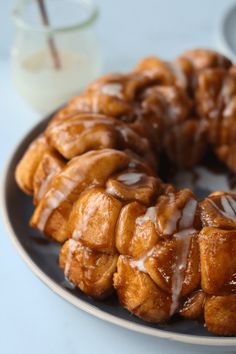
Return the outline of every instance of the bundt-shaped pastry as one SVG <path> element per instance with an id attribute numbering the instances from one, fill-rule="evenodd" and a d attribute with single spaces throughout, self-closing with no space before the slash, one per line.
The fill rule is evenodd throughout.
<path id="1" fill-rule="evenodd" d="M 116 291 L 120 303 L 133 314 L 145 320 L 158 323 L 169 320 L 176 313 L 185 318 L 204 321 L 209 331 L 221 335 L 236 335 L 236 194 L 218 191 L 199 202 L 191 189 L 176 190 L 174 186 L 165 183 L 158 177 L 160 173 L 164 179 L 163 162 L 181 169 L 190 168 L 200 163 L 209 149 L 232 170 L 236 172 L 236 73 L 235 68 L 227 58 L 211 50 L 198 49 L 186 52 L 172 62 L 166 62 L 154 57 L 145 58 L 129 74 L 109 74 L 95 81 L 81 95 L 74 98 L 54 116 L 43 133 L 28 148 L 16 169 L 16 181 L 24 192 L 33 196 L 35 207 L 30 224 L 52 239 L 62 243 L 59 259 L 60 266 L 68 280 L 89 296 L 101 299 Z"/>

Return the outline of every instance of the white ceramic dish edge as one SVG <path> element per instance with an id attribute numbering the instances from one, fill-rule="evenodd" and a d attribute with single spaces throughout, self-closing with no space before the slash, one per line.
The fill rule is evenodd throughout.
<path id="1" fill-rule="evenodd" d="M 236 60 L 236 53 L 231 47 L 228 42 L 226 30 L 225 32 L 225 25 L 229 16 L 232 11 L 236 9 L 236 2 L 232 1 L 226 8 L 223 12 L 223 13 L 219 20 L 218 19 L 218 24 L 217 29 L 218 27 L 217 34 L 217 44 L 219 51 L 220 51 L 234 61 Z"/>

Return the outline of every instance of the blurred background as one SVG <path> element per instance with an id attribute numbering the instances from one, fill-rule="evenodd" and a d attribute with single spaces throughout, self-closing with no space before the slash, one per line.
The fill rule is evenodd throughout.
<path id="1" fill-rule="evenodd" d="M 95 9 L 90 6 L 90 1 L 68 0 L 11 0 L 1 2 L 0 15 L 1 26 L 0 37 L 0 59 L 5 65 L 4 72 L 10 85 L 13 81 L 14 87 L 23 98 L 21 104 L 28 108 L 27 104 L 41 116 L 52 111 L 64 103 L 71 97 L 80 92 L 90 82 L 102 72 L 121 71 L 130 70 L 143 56 L 156 55 L 166 59 L 173 58 L 185 50 L 198 47 L 205 47 L 217 49 L 231 57 L 235 57 L 236 47 L 234 25 L 236 18 L 236 9 L 230 6 L 232 1 L 210 0 L 196 2 L 184 0 L 174 1 L 146 0 L 148 1 L 122 0 L 118 1 L 94 0 Z M 49 33 L 39 30 L 45 20 L 39 10 L 40 4 L 45 3 L 50 25 L 60 27 L 59 32 L 50 32 L 53 28 L 49 26 Z M 59 54 L 59 58 L 62 62 L 62 70 L 54 70 L 53 65 L 55 50 Z M 90 23 L 78 28 L 85 19 Z M 12 12 L 13 8 L 17 8 L 16 14 L 13 19 Z M 67 28 L 76 25 L 72 31 Z M 96 18 L 96 7 L 99 11 Z"/>
<path id="2" fill-rule="evenodd" d="M 105 70 L 127 70 L 142 56 L 150 54 L 156 54 L 167 58 L 171 58 L 185 49 L 200 46 L 204 46 L 217 48 L 219 44 L 218 39 L 219 22 L 232 0 L 204 0 L 200 1 L 176 0 L 121 0 L 117 1 L 113 0 L 94 0 L 100 10 L 100 18 L 96 25 L 96 30 L 101 46 Z M 15 0 L 8 0 L 0 3 L 0 19 L 1 23 L 0 40 L 0 54 L 2 59 L 8 58 L 13 41 L 14 28 L 10 16 Z"/>
<path id="3" fill-rule="evenodd" d="M 162 341 L 127 331 L 92 317 L 68 304 L 54 294 L 34 276 L 20 258 L 8 239 L 5 228 L 0 220 L 0 277 L 1 281 L 0 302 L 1 309 L 0 320 L 0 341 L 2 354 L 47 354 L 51 353 L 64 354 L 84 353 L 123 354 L 160 353 L 196 353 L 199 349 L 184 347 L 176 343 Z M 200 0 L 196 1 L 178 0 L 93 0 L 99 9 L 100 15 L 94 29 L 100 49 L 102 68 L 103 72 L 130 70 L 141 57 L 148 55 L 156 55 L 169 60 L 187 49 L 198 47 L 215 48 L 233 57 L 235 53 L 233 49 L 235 38 L 234 17 L 225 23 L 232 0 Z M 12 82 L 11 75 L 10 54 L 14 45 L 16 33 L 11 16 L 11 11 L 15 3 L 15 0 L 0 0 L 0 83 L 1 123 L 0 134 L 0 162 L 1 178 L 3 174 L 3 169 L 10 153 L 20 138 L 42 115 L 30 107 L 26 101 L 22 99 Z"/>

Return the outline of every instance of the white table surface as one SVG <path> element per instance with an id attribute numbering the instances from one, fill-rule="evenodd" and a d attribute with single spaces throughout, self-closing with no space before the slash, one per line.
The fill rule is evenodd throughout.
<path id="1" fill-rule="evenodd" d="M 90 354 L 94 353 L 113 354 L 169 353 L 198 352 L 198 347 L 191 348 L 128 331 L 97 319 L 77 309 L 57 296 L 34 276 L 21 259 L 9 240 L 2 221 L 0 223 L 0 354 L 47 354 L 51 353 L 64 354 Z M 167 58 L 171 58 L 187 48 L 203 46 L 208 47 L 217 47 L 216 33 L 218 20 L 223 10 L 232 1 L 224 0 L 201 0 L 196 1 L 184 0 L 118 0 L 97 0 L 101 10 L 101 17 L 96 29 L 101 43 L 104 60 L 104 71 L 128 70 L 141 57 L 150 54 L 156 54 Z M 0 161 L 1 175 L 3 166 L 6 162 L 10 152 L 18 140 L 39 118 L 21 99 L 11 85 L 9 59 L 0 61 Z"/>

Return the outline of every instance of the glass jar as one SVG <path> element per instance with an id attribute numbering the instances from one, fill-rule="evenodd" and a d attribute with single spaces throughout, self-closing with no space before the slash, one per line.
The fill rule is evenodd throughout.
<path id="1" fill-rule="evenodd" d="M 98 43 L 95 34 L 93 30 L 93 26 L 98 16 L 98 10 L 89 0 L 19 0 L 13 14 L 14 21 L 16 25 L 16 32 L 14 44 L 12 52 L 12 73 L 13 81 L 19 92 L 33 108 L 41 113 L 47 113 L 55 109 L 64 103 L 73 96 L 80 93 L 84 89 L 88 83 L 99 75 L 101 70 L 101 63 Z"/>

